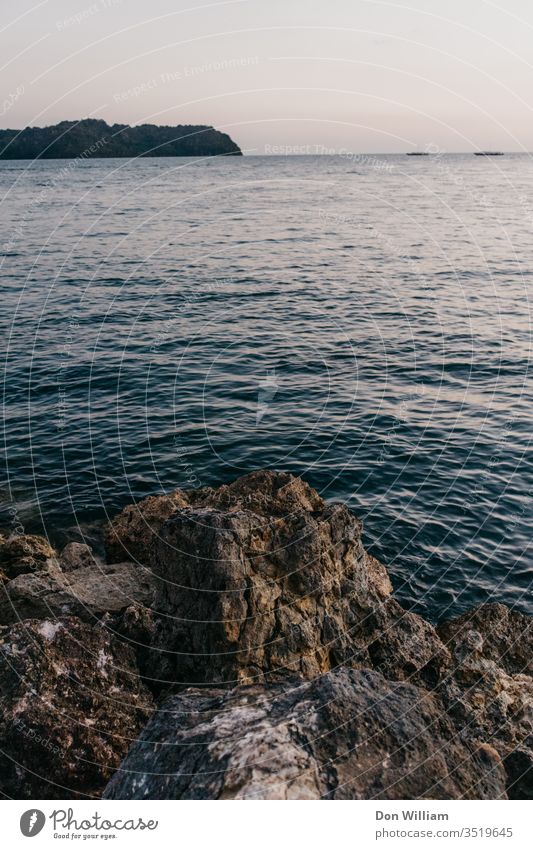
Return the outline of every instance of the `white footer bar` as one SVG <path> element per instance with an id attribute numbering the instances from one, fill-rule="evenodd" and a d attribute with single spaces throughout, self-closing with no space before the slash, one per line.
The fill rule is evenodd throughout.
<path id="1" fill-rule="evenodd" d="M 189 849 L 346 849 L 366 849 L 370 847 L 408 847 L 414 849 L 429 847 L 507 847 L 511 849 L 529 849 L 533 848 L 532 803 L 514 801 L 484 802 L 479 801 L 391 802 L 360 801 L 340 802 L 272 802 L 250 801 L 240 804 L 232 802 L 172 801 L 37 801 L 33 802 L 4 801 L 2 809 L 2 845 L 6 847 L 31 846 L 36 847 L 86 845 L 129 847 L 185 847 Z"/>

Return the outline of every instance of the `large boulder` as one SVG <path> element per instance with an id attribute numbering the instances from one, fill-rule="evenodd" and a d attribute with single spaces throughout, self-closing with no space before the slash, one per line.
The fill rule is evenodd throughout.
<path id="1" fill-rule="evenodd" d="M 387 570 L 363 549 L 361 524 L 344 505 L 328 504 L 303 480 L 284 473 L 255 472 L 227 485 L 153 497 L 126 508 L 106 529 L 107 565 L 84 544 L 69 544 L 58 556 L 42 538 L 0 542 L 0 570 L 8 568 L 8 579 L 0 589 L 0 622 L 27 621 L 0 631 L 0 671 L 7 683 L 0 697 L 1 792 L 21 798 L 97 795 L 143 723 L 152 703 L 146 687 L 166 700 L 134 745 L 106 791 L 107 798 L 529 798 L 533 797 L 532 620 L 501 605 L 485 605 L 436 628 L 394 600 Z"/>
<path id="2" fill-rule="evenodd" d="M 9 579 L 14 578 L 22 574 L 28 573 L 45 568 L 49 560 L 56 556 L 56 552 L 44 537 L 35 535 L 12 535 L 8 537 L 0 537 L 0 570 Z"/>
<path id="3" fill-rule="evenodd" d="M 533 686 L 532 667 L 533 631 L 531 618 L 499 604 L 489 604 L 480 606 L 458 618 L 444 623 L 438 628 L 441 637 L 453 654 L 452 672 L 440 685 L 439 692 L 450 715 L 465 738 L 488 742 L 498 750 L 504 761 L 507 773 L 507 791 L 510 798 L 533 798 Z"/>
<path id="4" fill-rule="evenodd" d="M 0 791 L 10 798 L 71 798 L 100 795 L 101 791 L 147 719 L 153 707 L 151 697 L 140 682 L 132 650 L 117 640 L 102 628 L 92 628 L 75 618 L 29 621 L 0 630 Z"/>
<path id="5" fill-rule="evenodd" d="M 304 509 L 310 511 L 324 509 L 324 503 L 318 494 L 304 481 L 289 474 L 259 471 L 214 489 L 209 487 L 186 491 L 178 489 L 165 495 L 150 496 L 137 503 L 128 505 L 106 526 L 104 534 L 107 562 L 119 562 L 125 560 L 134 560 L 144 565 L 149 565 L 153 545 L 165 521 L 177 511 L 186 507 L 209 507 L 226 512 L 235 512 L 246 509 L 253 504 L 254 509 L 261 514 L 282 517 L 293 509 L 297 511 Z"/>
<path id="6" fill-rule="evenodd" d="M 503 768 L 496 752 L 489 746 L 470 747 L 462 742 L 436 700 L 426 692 L 408 684 L 387 682 L 378 672 L 340 669 L 311 682 L 296 682 L 260 687 L 241 687 L 231 690 L 190 690 L 168 699 L 150 721 L 104 792 L 105 799 L 506 799 Z"/>
<path id="7" fill-rule="evenodd" d="M 135 603 L 147 605 L 151 604 L 154 592 L 154 581 L 150 571 L 131 563 L 111 564 L 96 563 L 65 572 L 52 561 L 47 570 L 20 575 L 0 587 L 0 624 L 8 624 L 30 618 L 47 618 L 57 616 L 74 615 L 89 622 L 95 621 L 107 612 L 114 613 L 125 609 Z"/>
<path id="8" fill-rule="evenodd" d="M 158 622 L 154 668 L 163 683 L 252 683 L 262 680 L 277 680 L 290 673 L 310 679 L 339 665 L 368 666 L 381 670 L 386 676 L 433 686 L 451 659 L 432 626 L 388 597 L 392 589 L 385 567 L 363 549 L 361 524 L 344 505 L 327 505 L 307 483 L 290 475 L 270 472 L 255 472 L 217 490 L 201 490 L 187 494 L 188 506 L 175 510 L 151 540 L 150 564 L 159 579 L 153 609 Z"/>
<path id="9" fill-rule="evenodd" d="M 362 663 L 352 637 L 367 612 L 381 606 L 391 591 L 385 568 L 365 552 L 361 538 L 361 524 L 344 505 L 328 505 L 306 484 L 291 475 L 263 472 L 250 474 L 231 485 L 195 501 L 189 496 L 189 505 L 174 512 L 161 527 L 152 545 L 151 567 L 158 578 L 154 610 L 159 619 L 158 650 L 158 670 L 163 681 L 186 683 L 251 683 L 262 680 L 276 680 L 288 674 L 312 678 L 343 662 Z"/>

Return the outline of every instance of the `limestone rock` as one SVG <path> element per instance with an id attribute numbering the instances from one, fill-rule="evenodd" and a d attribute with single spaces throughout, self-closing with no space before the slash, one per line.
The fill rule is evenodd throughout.
<path id="1" fill-rule="evenodd" d="M 44 537 L 33 535 L 13 535 L 9 537 L 3 537 L 0 541 L 0 570 L 10 579 L 37 570 L 43 569 L 49 559 L 55 557 L 56 552 Z"/>
<path id="2" fill-rule="evenodd" d="M 469 632 L 474 631 L 478 633 L 482 642 L 482 654 L 486 659 L 494 661 L 509 674 L 521 673 L 533 675 L 533 619 L 502 604 L 493 603 L 480 605 L 457 618 L 442 623 L 438 629 L 441 638 L 456 654 L 461 651 L 461 645 L 469 641 Z"/>
<path id="3" fill-rule="evenodd" d="M 158 617 L 159 672 L 163 681 L 187 683 L 251 683 L 265 679 L 275 680 L 289 673 L 312 679 L 350 657 L 356 664 L 352 634 L 367 611 L 381 604 L 391 589 L 383 567 L 365 553 L 361 538 L 361 524 L 344 505 L 326 505 L 308 485 L 289 475 L 264 472 L 251 474 L 214 493 L 189 494 L 189 505 L 174 512 L 161 528 L 153 543 L 151 565 L 158 579 L 153 611 Z"/>
<path id="4" fill-rule="evenodd" d="M 188 506 L 209 507 L 227 512 L 234 512 L 247 509 L 253 505 L 254 512 L 264 516 L 284 516 L 292 510 L 320 510 L 324 508 L 324 501 L 306 482 L 289 474 L 264 471 L 256 471 L 227 485 L 214 489 L 208 487 L 190 491 L 176 490 L 166 495 L 150 496 L 135 504 L 128 505 L 105 528 L 105 542 L 107 562 L 118 562 L 126 559 L 135 560 L 144 565 L 148 564 L 152 545 L 165 521 L 178 510 Z"/>
<path id="5" fill-rule="evenodd" d="M 392 593 L 393 589 L 391 581 L 386 568 L 383 564 L 374 557 L 365 552 L 365 567 L 370 577 L 372 585 L 376 587 L 378 594 L 385 597 Z"/>
<path id="6" fill-rule="evenodd" d="M 129 505 L 108 524 L 105 530 L 105 540 L 106 558 L 109 563 L 130 560 L 142 565 L 147 565 L 153 538 L 157 535 L 164 522 L 178 509 L 187 505 L 188 501 L 185 494 L 178 490 L 173 494 L 159 496 L 150 496 L 138 503 Z"/>
<path id="7" fill-rule="evenodd" d="M 11 798 L 73 798 L 87 796 L 98 796 L 152 710 L 152 700 L 140 681 L 132 651 L 101 628 L 92 628 L 73 617 L 52 620 L 28 621 L 0 630 L 0 791 Z"/>
<path id="8" fill-rule="evenodd" d="M 481 606 L 454 620 L 442 624 L 439 628 L 440 636 L 453 652 L 452 672 L 438 689 L 450 715 L 465 738 L 490 742 L 499 752 L 507 769 L 509 798 L 532 798 L 533 785 L 533 677 L 524 673 L 531 670 L 532 627 L 530 618 L 498 604 Z"/>
<path id="9" fill-rule="evenodd" d="M 419 616 L 405 609 L 394 599 L 389 598 L 361 616 L 361 621 L 353 635 L 354 644 L 359 646 L 360 650 L 359 656 L 362 663 L 379 671 L 387 678 L 410 681 L 425 687 L 434 688 L 451 667 L 451 656 L 449 650 L 444 646 L 432 625 Z"/>
<path id="10" fill-rule="evenodd" d="M 48 570 L 18 576 L 0 588 L 0 624 L 8 624 L 30 618 L 44 618 L 68 615 L 75 615 L 88 622 L 94 621 L 107 612 L 116 612 L 124 609 L 136 602 L 149 605 L 153 598 L 154 582 L 151 574 L 148 570 L 130 563 L 116 564 L 102 564 L 84 567 L 64 573 L 52 563 Z"/>
<path id="11" fill-rule="evenodd" d="M 94 567 L 102 562 L 88 545 L 75 542 L 71 542 L 64 547 L 60 554 L 58 563 L 62 572 L 70 572 L 83 567 Z"/>
<path id="12" fill-rule="evenodd" d="M 154 669 L 157 664 L 157 652 L 153 647 L 156 630 L 156 621 L 151 609 L 136 602 L 125 609 L 113 614 L 107 613 L 102 622 L 111 632 L 130 645 L 135 654 L 139 671 L 145 685 L 155 693 L 159 692 L 160 688 L 158 680 L 154 676 Z"/>
<path id="13" fill-rule="evenodd" d="M 302 799 L 411 798 L 533 798 L 533 735 L 532 620 L 501 605 L 484 605 L 436 628 L 392 599 L 388 571 L 363 548 L 361 524 L 344 505 L 326 503 L 306 482 L 285 473 L 259 471 L 216 489 L 207 488 L 153 497 L 125 508 L 106 529 L 107 565 L 84 544 L 68 544 L 58 557 L 42 537 L 0 538 L 0 570 L 8 576 L 0 590 L 0 623 L 25 622 L 0 630 L 0 673 L 5 684 L 0 695 L 0 791 L 18 798 L 64 798 L 98 794 L 135 737 L 152 705 L 147 689 L 165 699 L 105 791 L 108 798 L 295 798 Z"/>
<path id="14" fill-rule="evenodd" d="M 223 485 L 216 489 L 207 488 L 185 493 L 191 505 L 210 507 L 217 510 L 238 512 L 251 509 L 256 514 L 269 518 L 274 517 L 284 519 L 294 512 L 319 512 L 324 510 L 326 504 L 316 491 L 305 481 L 288 473 L 259 470 L 239 478 L 227 485 Z"/>
<path id="15" fill-rule="evenodd" d="M 379 673 L 341 668 L 311 682 L 296 682 L 259 687 L 239 687 L 233 690 L 189 690 L 168 700 L 149 722 L 103 794 L 106 799 L 490 799 L 505 798 L 504 772 L 496 751 L 485 745 L 475 751 L 462 743 L 434 697 L 409 684 L 387 682 Z"/>

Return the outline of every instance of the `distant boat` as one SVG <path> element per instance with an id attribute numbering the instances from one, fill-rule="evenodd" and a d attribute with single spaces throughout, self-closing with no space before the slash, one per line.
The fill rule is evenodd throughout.
<path id="1" fill-rule="evenodd" d="M 407 152 L 406 156 L 427 156 L 429 155 L 428 152 L 422 151 L 415 151 L 413 152 Z"/>
<path id="2" fill-rule="evenodd" d="M 504 154 L 503 152 L 497 151 L 477 151 L 473 154 L 479 156 L 503 156 Z"/>

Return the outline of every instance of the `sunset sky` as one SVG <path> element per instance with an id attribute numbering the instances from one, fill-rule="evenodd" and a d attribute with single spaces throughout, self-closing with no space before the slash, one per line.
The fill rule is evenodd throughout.
<path id="1" fill-rule="evenodd" d="M 0 126 L 17 128 L 91 116 L 118 123 L 208 123 L 228 132 L 247 153 L 264 154 L 276 146 L 305 146 L 375 152 L 398 152 L 431 144 L 452 152 L 494 146 L 508 151 L 533 150 L 533 4 L 527 0 L 506 0 L 505 5 L 485 0 L 411 0 L 405 3 L 367 0 L 234 0 L 210 3 L 192 0 L 43 0 L 3 0 L 0 30 L 3 80 Z"/>

